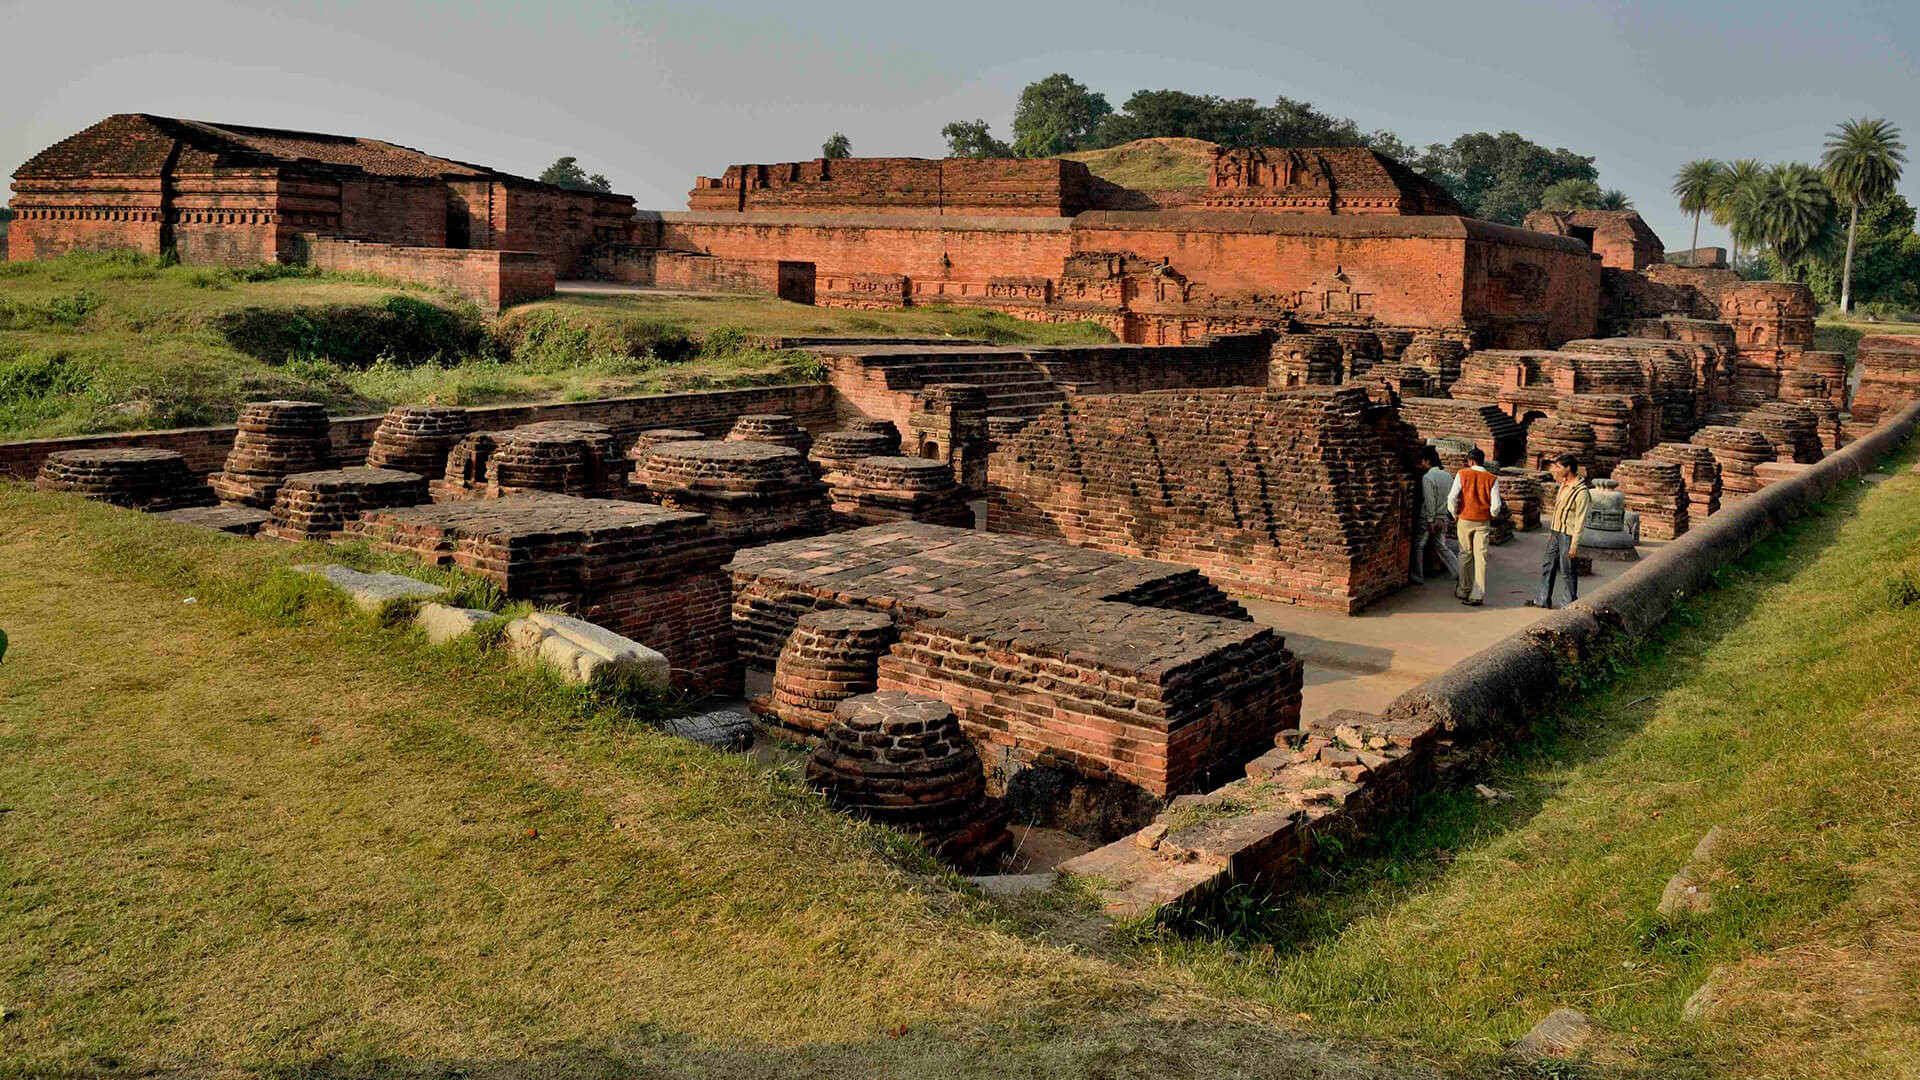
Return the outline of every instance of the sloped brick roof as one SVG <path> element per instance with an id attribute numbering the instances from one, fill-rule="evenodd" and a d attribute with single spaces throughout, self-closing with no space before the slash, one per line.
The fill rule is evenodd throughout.
<path id="1" fill-rule="evenodd" d="M 382 140 L 239 125 L 216 124 L 134 113 L 114 115 L 58 143 L 31 158 L 14 173 L 17 178 L 55 178 L 96 175 L 146 175 L 158 173 L 177 154 L 176 167 L 189 171 L 216 168 L 271 168 L 294 165 L 349 170 L 380 177 L 424 179 L 465 176 L 531 184 L 536 181 L 429 154 Z"/>

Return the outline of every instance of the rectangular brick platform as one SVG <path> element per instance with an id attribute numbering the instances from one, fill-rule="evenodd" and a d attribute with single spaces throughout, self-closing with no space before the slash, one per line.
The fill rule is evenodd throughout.
<path id="1" fill-rule="evenodd" d="M 1162 797 L 1218 783 L 1271 746 L 1276 731 L 1298 724 L 1302 667 L 1271 630 L 1250 623 L 1241 609 L 1194 569 L 1027 539 L 906 522 L 742 551 L 732 563 L 735 632 L 749 663 L 769 667 L 798 617 L 810 610 L 853 607 L 890 613 L 903 637 L 880 665 L 880 686 L 938 697 L 952 705 L 983 754 L 992 788 L 1029 765 L 1056 766 L 1090 779 L 1117 781 Z"/>
<path id="2" fill-rule="evenodd" d="M 538 494 L 484 501 L 428 505 L 367 512 L 347 533 L 370 540 L 377 549 L 411 553 L 432 564 L 455 566 L 492 580 L 509 598 L 559 607 L 664 653 L 672 664 L 675 687 L 730 693 L 739 691 L 740 669 L 735 653 L 724 564 L 729 548 L 700 515 L 646 504 Z"/>

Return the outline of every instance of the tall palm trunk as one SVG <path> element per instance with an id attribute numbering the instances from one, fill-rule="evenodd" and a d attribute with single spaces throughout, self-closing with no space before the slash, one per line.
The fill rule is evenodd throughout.
<path id="1" fill-rule="evenodd" d="M 1689 265 L 1697 265 L 1698 241 L 1699 224 L 1701 212 L 1697 210 L 1693 214 L 1694 218 L 1691 243 L 1692 247 L 1689 253 Z"/>
<path id="2" fill-rule="evenodd" d="M 1841 302 L 1842 314 L 1850 314 L 1851 308 L 1850 286 L 1851 278 L 1851 269 L 1854 256 L 1859 204 L 1857 200 L 1851 204 L 1847 246 L 1844 260 Z"/>

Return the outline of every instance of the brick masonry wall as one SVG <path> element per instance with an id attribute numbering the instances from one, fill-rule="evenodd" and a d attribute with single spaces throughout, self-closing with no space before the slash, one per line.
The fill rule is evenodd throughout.
<path id="1" fill-rule="evenodd" d="M 765 214 L 734 215 L 662 213 L 661 247 L 719 256 L 812 262 L 823 277 L 831 273 L 891 273 L 930 279 L 976 279 L 1012 275 L 1057 276 L 1071 248 L 1068 218 L 944 220 L 934 216 L 904 216 L 894 220 L 875 215 L 836 217 L 824 215 L 788 216 Z"/>
<path id="2" fill-rule="evenodd" d="M 596 401 L 478 407 L 467 411 L 475 430 L 503 430 L 541 421 L 574 420 L 608 425 L 625 444 L 644 430 L 661 427 L 693 428 L 719 438 L 745 413 L 786 413 L 808 428 L 826 430 L 836 425 L 833 389 L 819 383 L 786 386 L 613 398 Z M 233 425 L 0 443 L 0 475 L 31 480 L 48 454 L 69 449 L 142 447 L 182 452 L 194 474 L 205 475 L 221 470 L 238 430 Z M 338 465 L 362 464 L 382 416 L 334 417 L 330 433 Z"/>
<path id="3" fill-rule="evenodd" d="M 1295 391 L 1225 390 L 1075 398 L 1001 441 L 991 457 L 988 528 L 1196 566 L 1229 591 L 1353 613 L 1405 583 L 1412 479 L 1396 435 L 1382 430 L 1362 388 L 1315 389 Z"/>
<path id="4" fill-rule="evenodd" d="M 309 236 L 301 244 L 304 262 L 324 270 L 368 273 L 454 289 L 489 310 L 497 311 L 504 306 L 553 295 L 555 280 L 553 263 L 545 255 L 526 251 L 498 251 L 399 246 L 338 238 Z"/>

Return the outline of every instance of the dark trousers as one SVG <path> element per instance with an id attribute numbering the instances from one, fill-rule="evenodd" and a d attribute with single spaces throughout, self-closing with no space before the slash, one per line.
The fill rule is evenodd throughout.
<path id="1" fill-rule="evenodd" d="M 1549 530 L 1541 570 L 1541 585 L 1535 597 L 1536 606 L 1547 608 L 1552 607 L 1556 577 L 1564 577 L 1568 603 L 1578 599 L 1578 584 L 1570 553 L 1571 537 L 1566 534 Z"/>

